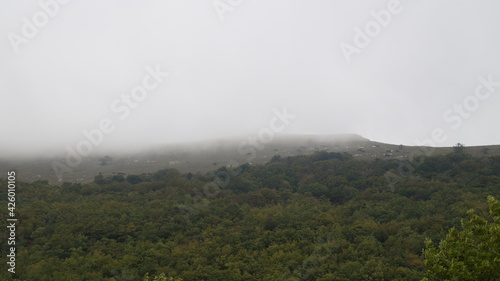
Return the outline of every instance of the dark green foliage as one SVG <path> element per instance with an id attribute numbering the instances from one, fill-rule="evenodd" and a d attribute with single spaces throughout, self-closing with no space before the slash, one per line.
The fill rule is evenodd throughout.
<path id="1" fill-rule="evenodd" d="M 270 161 L 270 163 L 279 162 L 281 161 L 281 157 L 280 155 L 276 155 L 272 157 Z"/>
<path id="2" fill-rule="evenodd" d="M 157 181 L 159 181 L 171 178 L 175 178 L 179 176 L 180 176 L 180 172 L 178 170 L 174 169 L 162 169 L 164 170 L 160 170 L 152 174 L 152 180 Z M 192 178 L 192 173 L 191 176 Z"/>
<path id="3" fill-rule="evenodd" d="M 100 163 L 100 166 L 105 166 L 109 164 L 109 163 L 113 161 L 113 158 L 107 155 L 99 159 Z"/>
<path id="4" fill-rule="evenodd" d="M 94 183 L 99 185 L 103 185 L 109 183 L 110 181 L 103 176 L 102 173 L 100 173 L 94 177 Z"/>
<path id="5" fill-rule="evenodd" d="M 128 183 L 133 184 L 138 184 L 142 182 L 143 182 L 144 178 L 138 175 L 128 175 L 126 179 Z"/>
<path id="6" fill-rule="evenodd" d="M 115 182 L 121 182 L 125 181 L 125 177 L 122 175 L 113 175 L 112 177 L 112 181 Z"/>
<path id="7" fill-rule="evenodd" d="M 426 240 L 425 260 L 426 270 L 426 277 L 423 281 L 441 280 L 460 281 L 491 281 L 500 280 L 500 202 L 490 195 L 488 201 L 490 209 L 490 221 L 484 218 L 475 214 L 472 209 L 468 213 L 470 220 L 462 220 L 461 225 L 461 229 L 452 228 L 447 235 L 445 239 L 440 242 L 438 250 L 435 248 L 431 240 Z"/>
<path id="8" fill-rule="evenodd" d="M 454 152 L 457 153 L 462 153 L 464 151 L 465 145 L 460 143 L 457 143 L 457 144 L 453 146 Z"/>
<path id="9" fill-rule="evenodd" d="M 233 171 L 222 169 L 206 174 L 185 174 L 167 168 L 152 174 L 128 175 L 97 175 L 93 184 L 65 183 L 61 186 L 49 186 L 47 182 L 18 183 L 18 215 L 22 220 L 18 229 L 17 256 L 20 264 L 16 278 L 20 280 L 206 280 L 420 280 L 424 277 L 423 250 L 425 237 L 437 241 L 443 239 L 452 227 L 457 227 L 468 210 L 474 208 L 483 218 L 487 210 L 486 195 L 499 196 L 500 178 L 500 157 L 473 158 L 463 153 L 425 158 L 394 186 L 389 186 L 383 175 L 388 171 L 397 171 L 400 163 L 394 160 L 362 161 L 345 154 L 333 153 L 318 153 L 313 155 L 287 158 L 275 157 L 266 165 L 244 165 Z M 11 280 L 12 276 L 4 270 L 0 275 L 0 280 Z M 0 218 L 6 221 L 6 212 L 2 212 Z M 0 260 L 4 265 L 7 261 L 5 255 Z M 6 199 L 5 188 L 0 193 Z"/>

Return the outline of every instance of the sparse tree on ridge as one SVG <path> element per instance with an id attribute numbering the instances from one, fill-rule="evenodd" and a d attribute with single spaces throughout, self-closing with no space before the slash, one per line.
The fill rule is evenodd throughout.
<path id="1" fill-rule="evenodd" d="M 110 164 L 108 163 L 112 162 L 113 158 L 107 155 L 99 159 L 100 162 L 100 166 L 104 166 Z"/>
<path id="2" fill-rule="evenodd" d="M 464 151 L 465 145 L 461 143 L 457 143 L 457 144 L 453 146 L 454 152 L 457 153 L 462 153 Z"/>

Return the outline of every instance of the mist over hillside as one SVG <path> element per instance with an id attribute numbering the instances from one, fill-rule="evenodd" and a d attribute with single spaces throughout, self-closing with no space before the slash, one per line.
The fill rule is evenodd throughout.
<path id="1" fill-rule="evenodd" d="M 402 167 L 399 161 L 389 157 L 372 161 L 355 158 L 352 154 L 323 151 L 291 157 L 273 157 L 269 163 L 261 165 L 244 164 L 236 168 L 213 169 L 208 173 L 182 173 L 174 169 L 163 169 L 149 173 L 97 175 L 91 183 L 68 182 L 55 186 L 42 181 L 16 183 L 18 172 L 0 180 L 0 184 L 10 187 L 0 190 L 0 196 L 17 199 L 21 223 L 14 225 L 9 221 L 17 211 L 14 207 L 0 214 L 0 219 L 9 222 L 6 233 L 20 233 L 17 237 L 11 234 L 8 241 L 15 239 L 17 250 L 10 248 L 0 262 L 14 266 L 12 256 L 23 262 L 23 267 L 17 265 L 15 279 L 5 270 L 0 272 L 0 280 L 142 280 L 201 281 L 218 280 L 245 281 L 249 280 L 360 281 L 425 281 L 424 277 L 445 276 L 434 280 L 498 281 L 500 277 L 498 254 L 500 250 L 500 203 L 497 199 L 500 195 L 500 156 L 487 155 L 475 156 L 468 154 L 466 147 L 457 146 L 452 153 L 424 156 Z M 383 146 L 357 138 L 338 145 L 353 144 L 360 140 L 379 149 Z M 464 271 L 454 271 L 454 261 L 463 264 Z M 472 273 L 478 278 L 461 278 Z M 315 140 L 308 145 L 322 143 Z"/>
<path id="2" fill-rule="evenodd" d="M 500 1 L 453 1 L 371 0 L 349 1 L 246 1 L 236 0 L 176 1 L 172 0 L 110 1 L 41 0 L 37 1 L 0 1 L 0 152 L 0 198 L 5 204 L 0 215 L 3 224 L 0 280 L 142 281 L 277 280 L 338 281 L 429 281 L 433 280 L 500 281 L 500 201 L 500 151 L 500 16 Z"/>
<path id="3" fill-rule="evenodd" d="M 182 172 L 207 172 L 221 167 L 236 166 L 247 163 L 251 165 L 267 163 L 276 155 L 283 157 L 312 154 L 319 151 L 332 152 L 345 152 L 361 159 L 397 159 L 403 161 L 407 161 L 416 156 L 421 155 L 443 154 L 452 152 L 453 148 L 416 147 L 376 142 L 355 134 L 324 135 L 277 134 L 271 139 L 263 139 L 256 135 L 238 138 L 217 139 L 152 146 L 131 152 L 121 151 L 115 151 L 95 153 L 86 157 L 80 157 L 79 161 L 75 162 L 77 155 L 68 153 L 64 156 L 16 159 L 0 159 L 0 169 L 7 170 L 13 169 L 18 171 L 19 178 L 25 181 L 47 180 L 52 184 L 60 184 L 64 182 L 91 182 L 98 173 L 105 175 L 149 173 L 168 168 L 174 168 Z M 500 154 L 500 146 L 485 146 L 483 147 L 467 147 L 467 152 L 475 155 L 490 154 Z"/>

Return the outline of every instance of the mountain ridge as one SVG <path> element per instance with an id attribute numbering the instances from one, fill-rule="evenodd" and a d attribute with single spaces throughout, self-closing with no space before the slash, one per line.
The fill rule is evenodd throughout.
<path id="1" fill-rule="evenodd" d="M 105 175 L 120 174 L 132 174 L 149 173 L 168 168 L 175 168 L 182 172 L 203 173 L 228 165 L 240 165 L 246 163 L 253 165 L 266 163 L 275 155 L 286 157 L 301 155 L 308 155 L 319 151 L 334 152 L 345 152 L 351 154 L 356 158 L 369 159 L 384 158 L 397 159 L 406 162 L 416 155 L 427 154 L 444 154 L 453 152 L 453 147 L 421 147 L 389 144 L 370 140 L 356 134 L 318 135 L 308 134 L 277 134 L 268 140 L 257 135 L 242 138 L 224 138 L 202 141 L 157 145 L 138 152 L 101 154 L 96 154 L 86 157 L 82 157 L 81 163 L 75 167 L 68 167 L 66 157 L 41 158 L 29 160 L 0 160 L 0 169 L 5 171 L 10 170 L 17 170 L 20 179 L 29 182 L 40 180 L 46 180 L 53 184 L 65 182 L 91 182 L 96 174 L 101 173 Z M 465 152 L 475 155 L 500 155 L 500 145 L 486 146 L 466 147 Z M 66 172 L 60 177 L 55 173 L 53 168 L 55 163 L 61 166 L 66 166 L 70 172 Z M 109 156 L 106 160 L 103 156 Z"/>

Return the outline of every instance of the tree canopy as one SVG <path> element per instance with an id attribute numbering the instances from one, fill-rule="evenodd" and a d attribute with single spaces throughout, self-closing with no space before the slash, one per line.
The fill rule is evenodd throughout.
<path id="1" fill-rule="evenodd" d="M 428 239 L 425 243 L 427 248 L 424 252 L 426 269 L 426 277 L 424 281 L 442 280 L 459 281 L 489 281 L 500 280 L 500 202 L 490 195 L 488 199 L 490 220 L 475 214 L 474 210 L 470 210 L 468 214 L 470 218 L 467 220 L 463 219 L 461 223 L 461 230 L 453 227 L 444 239 L 439 243 L 439 247 L 435 248 L 432 241 Z"/>
<path id="2" fill-rule="evenodd" d="M 245 165 L 228 169 L 222 168 L 209 173 L 182 173 L 171 168 L 152 173 L 122 176 L 98 174 L 93 184 L 64 183 L 60 186 L 50 186 L 46 180 L 30 183 L 18 182 L 16 208 L 20 221 L 17 229 L 16 254 L 18 264 L 14 276 L 5 270 L 0 273 L 0 280 L 91 280 L 95 281 L 142 280 L 337 280 L 402 280 L 419 281 L 426 277 L 431 280 L 493 280 L 498 263 L 498 204 L 490 197 L 491 219 L 485 219 L 488 210 L 487 195 L 500 196 L 500 157 L 484 155 L 478 159 L 464 153 L 425 157 L 403 175 L 397 174 L 402 162 L 394 159 L 368 161 L 337 153 L 320 153 L 309 156 L 276 157 L 266 165 Z M 384 175 L 389 172 L 396 174 L 399 179 L 392 187 Z M 480 278 L 476 279 L 453 279 L 456 273 Z M 470 209 L 475 209 L 469 220 L 460 221 Z M 433 248 L 432 241 L 442 241 L 441 247 Z M 0 212 L 0 218 L 6 221 L 6 212 Z M 0 194 L 6 199 L 6 189 L 1 189 Z M 423 253 L 425 238 L 430 239 Z M 7 258 L 3 255 L 0 262 L 6 264 Z"/>

